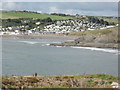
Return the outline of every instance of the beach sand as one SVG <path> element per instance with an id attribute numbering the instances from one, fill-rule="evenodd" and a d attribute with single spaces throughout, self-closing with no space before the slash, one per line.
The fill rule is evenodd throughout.
<path id="1" fill-rule="evenodd" d="M 2 35 L 2 37 L 7 37 L 7 38 L 11 37 L 25 39 L 46 39 L 59 40 L 74 40 L 78 38 L 78 36 L 65 35 L 61 34 L 40 34 L 38 35 L 33 34 L 29 35 Z"/>

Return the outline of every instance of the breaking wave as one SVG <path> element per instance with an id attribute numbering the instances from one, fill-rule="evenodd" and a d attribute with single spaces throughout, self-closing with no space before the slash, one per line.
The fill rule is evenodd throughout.
<path id="1" fill-rule="evenodd" d="M 110 53 L 119 54 L 120 54 L 120 51 L 113 49 L 105 49 L 101 48 L 89 47 L 71 47 L 74 48 L 87 49 L 94 51 L 101 51 Z"/>
<path id="2" fill-rule="evenodd" d="M 47 43 L 45 44 L 50 43 L 61 43 L 61 40 L 60 42 L 52 41 L 46 41 L 42 42 L 30 41 L 20 41 L 18 42 L 28 43 L 26 44 L 30 44 L 43 43 Z"/>
<path id="3" fill-rule="evenodd" d="M 117 49 L 112 49 L 102 48 L 88 47 L 79 47 L 71 46 L 71 48 L 85 49 L 86 49 L 94 51 L 100 51 L 105 52 L 112 53 L 117 55 L 120 54 L 120 51 L 116 50 Z M 46 42 L 42 42 L 28 41 L 18 41 L 21 42 L 28 44 L 34 44 L 41 43 L 42 45 L 43 46 L 47 46 L 51 45 Z M 56 42 L 52 41 L 54 42 L 49 42 L 52 43 L 59 43 L 61 42 Z M 58 47 L 65 47 L 63 46 L 55 46 Z M 44 44 L 43 45 L 43 43 L 44 43 Z"/>
<path id="4" fill-rule="evenodd" d="M 27 44 L 35 44 L 40 42 L 27 41 L 19 41 Z"/>

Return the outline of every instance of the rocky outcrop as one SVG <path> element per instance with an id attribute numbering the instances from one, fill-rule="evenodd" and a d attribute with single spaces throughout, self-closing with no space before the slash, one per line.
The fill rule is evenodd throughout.
<path id="1" fill-rule="evenodd" d="M 79 32 L 75 34 L 79 35 L 79 38 L 78 38 L 71 42 L 57 43 L 58 44 L 53 43 L 55 44 L 51 44 L 49 45 L 58 46 L 74 46 L 87 47 L 91 47 L 106 48 L 111 48 L 118 49 L 119 47 L 119 41 L 120 43 L 118 32 L 118 27 L 114 27 L 116 28 L 112 28 L 104 30 L 93 31 Z"/>

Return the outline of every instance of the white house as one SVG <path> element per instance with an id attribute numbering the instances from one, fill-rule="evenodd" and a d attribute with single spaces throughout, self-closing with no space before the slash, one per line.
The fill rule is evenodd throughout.
<path id="1" fill-rule="evenodd" d="M 105 26 L 108 28 L 115 27 L 113 26 Z"/>
<path id="2" fill-rule="evenodd" d="M 40 23 L 41 22 L 36 22 L 36 25 L 39 25 Z"/>
<path id="3" fill-rule="evenodd" d="M 32 32 L 31 30 L 27 30 L 27 34 L 29 35 L 33 33 Z"/>
<path id="4" fill-rule="evenodd" d="M 18 35 L 19 33 L 20 35 L 19 30 L 15 30 L 15 34 Z"/>
<path id="5" fill-rule="evenodd" d="M 0 35 L 4 35 L 4 32 L 0 32 Z"/>
<path id="6" fill-rule="evenodd" d="M 88 28 L 88 30 L 95 30 L 95 28 Z"/>

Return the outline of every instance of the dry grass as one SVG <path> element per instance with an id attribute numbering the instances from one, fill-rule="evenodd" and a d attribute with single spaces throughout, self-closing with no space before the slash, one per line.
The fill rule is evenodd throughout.
<path id="1" fill-rule="evenodd" d="M 35 76 L 37 77 L 33 76 L 15 76 L 7 77 L 3 77 L 2 84 L 2 88 L 87 88 L 85 87 L 90 88 L 110 88 L 111 86 L 112 81 L 117 82 L 117 77 L 112 76 L 104 74 L 96 74 L 94 75 L 81 75 L 71 76 L 73 75 L 69 76 Z"/>

